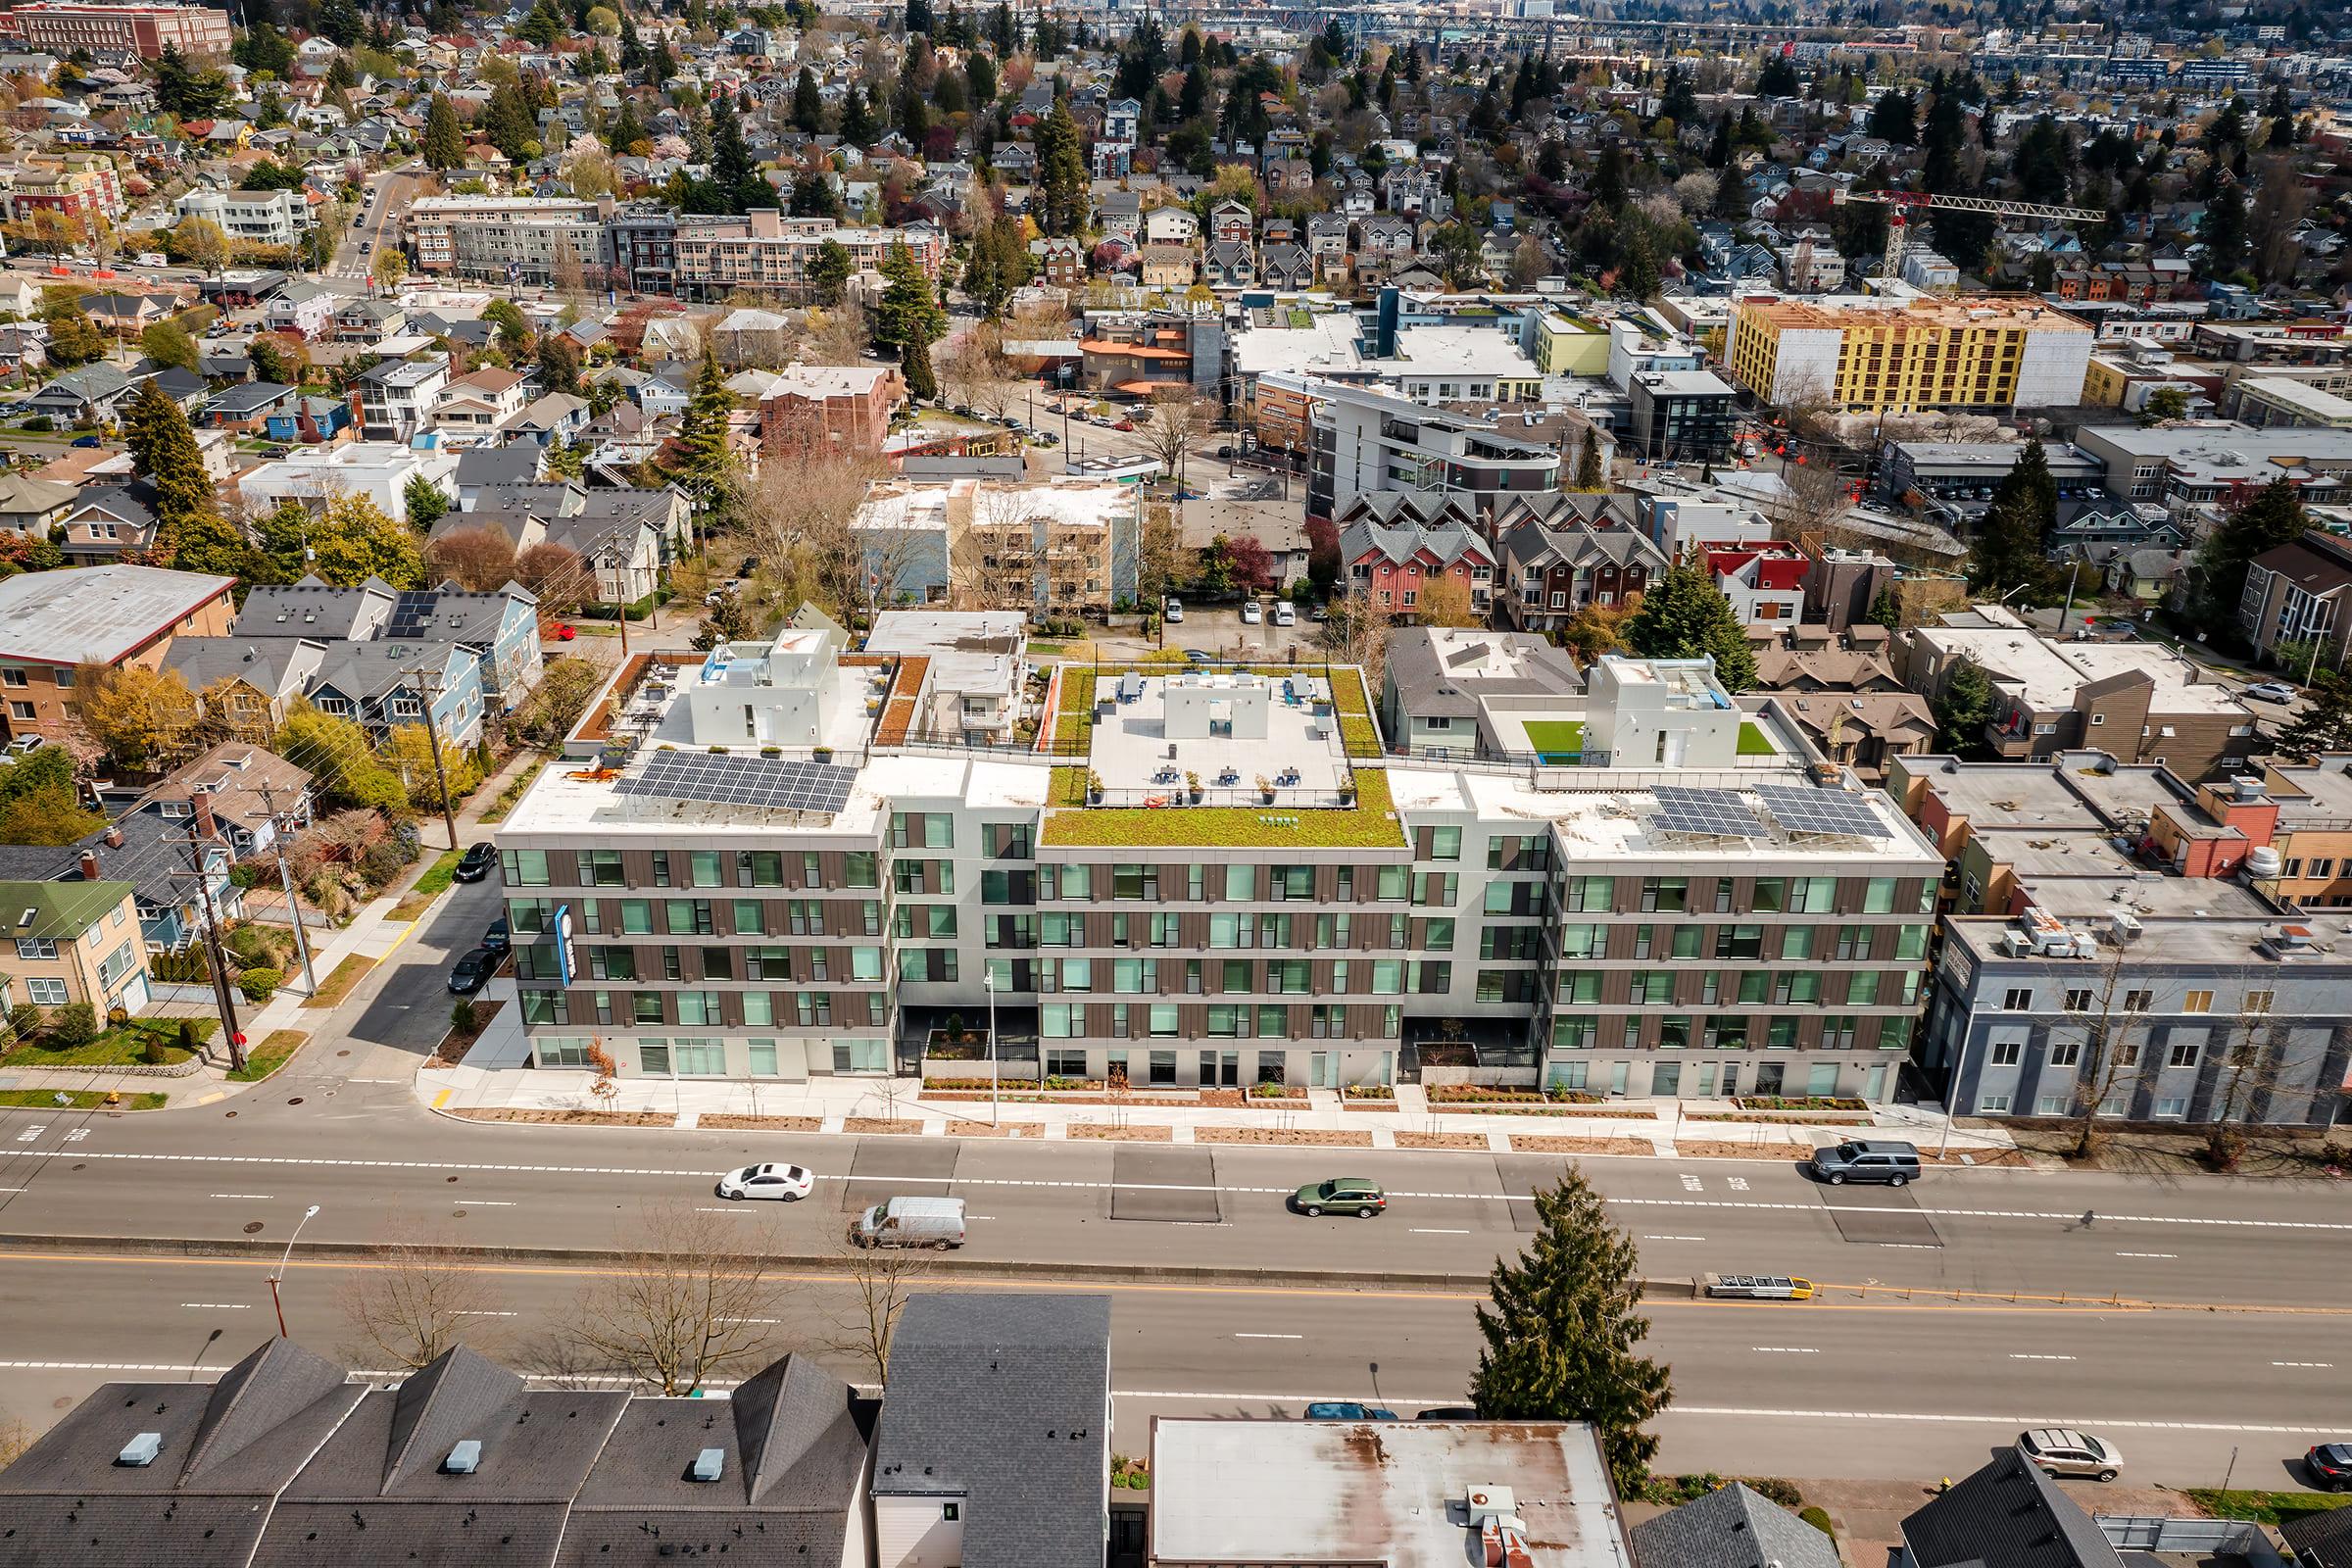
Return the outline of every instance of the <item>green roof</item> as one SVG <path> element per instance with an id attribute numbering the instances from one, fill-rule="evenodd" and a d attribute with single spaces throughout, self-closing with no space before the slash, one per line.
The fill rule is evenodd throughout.
<path id="1" fill-rule="evenodd" d="M 64 941 L 76 940 L 135 894 L 134 884 L 126 881 L 0 881 L 0 919 L 5 919 L 7 936 Z"/>

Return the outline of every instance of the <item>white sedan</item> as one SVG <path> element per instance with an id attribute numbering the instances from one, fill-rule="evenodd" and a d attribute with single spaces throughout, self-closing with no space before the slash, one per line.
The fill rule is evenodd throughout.
<path id="1" fill-rule="evenodd" d="M 717 1182 L 716 1195 L 727 1200 L 760 1199 L 796 1201 L 808 1197 L 813 1187 L 813 1174 L 808 1169 L 789 1164 L 764 1163 L 748 1166 L 725 1175 Z"/>

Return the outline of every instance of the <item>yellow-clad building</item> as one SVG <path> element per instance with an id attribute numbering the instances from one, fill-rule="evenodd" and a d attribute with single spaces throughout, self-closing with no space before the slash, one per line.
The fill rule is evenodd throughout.
<path id="1" fill-rule="evenodd" d="M 1726 357 L 1732 377 L 1768 403 L 1782 405 L 1817 401 L 1851 410 L 1899 412 L 1932 409 L 2075 406 L 2081 402 L 2094 335 L 2090 326 L 2034 299 L 1986 296 L 1955 299 L 1744 300 L 1734 310 Z"/>

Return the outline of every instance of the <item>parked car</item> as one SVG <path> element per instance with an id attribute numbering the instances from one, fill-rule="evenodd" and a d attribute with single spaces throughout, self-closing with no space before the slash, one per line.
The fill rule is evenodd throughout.
<path id="1" fill-rule="evenodd" d="M 1294 605 L 1288 600 L 1276 602 L 1273 611 L 1273 624 L 1277 626 L 1293 626 L 1296 622 L 1296 612 Z"/>
<path id="2" fill-rule="evenodd" d="M 1195 648 L 1188 648 L 1183 651 L 1187 660 L 1195 665 L 1206 665 L 1214 662 L 1214 656 L 1207 651 Z"/>
<path id="3" fill-rule="evenodd" d="M 1221 460 L 1232 460 L 1236 455 L 1236 449 L 1231 443 L 1220 445 L 1214 449 L 1214 457 Z"/>
<path id="4" fill-rule="evenodd" d="M 2305 1470 L 2318 1490 L 2336 1493 L 2352 1492 L 2352 1442 L 2321 1444 L 2309 1449 L 2304 1460 Z"/>
<path id="5" fill-rule="evenodd" d="M 1184 619 L 1184 608 L 1180 600 L 1170 596 L 1163 603 L 1163 619 L 1170 624 L 1180 624 Z"/>
<path id="6" fill-rule="evenodd" d="M 1813 1298 L 1815 1288 L 1810 1280 L 1795 1277 L 1707 1274 L 1700 1277 L 1702 1293 L 1711 1298 L 1758 1299 L 1804 1300 Z"/>
<path id="7" fill-rule="evenodd" d="M 1470 1405 L 1427 1407 L 1418 1412 L 1415 1419 L 1421 1421 L 1465 1421 L 1481 1419 L 1477 1407 Z"/>
<path id="8" fill-rule="evenodd" d="M 456 881 L 468 883 L 482 881 L 498 861 L 495 847 L 486 842 L 478 842 L 467 847 L 455 869 L 454 876 Z"/>
<path id="9" fill-rule="evenodd" d="M 73 448 L 83 449 L 97 448 L 102 445 L 101 439 L 95 435 L 85 435 L 74 439 L 70 444 Z"/>
<path id="10" fill-rule="evenodd" d="M 1325 1213 L 1351 1214 L 1361 1218 L 1375 1217 L 1385 1210 L 1387 1200 L 1384 1192 L 1377 1183 L 1365 1178 L 1339 1178 L 1300 1187 L 1292 1197 L 1292 1206 L 1308 1217 L 1318 1217 Z"/>
<path id="11" fill-rule="evenodd" d="M 567 642 L 575 639 L 577 635 L 576 628 L 568 623 L 559 623 L 554 627 L 552 635 L 554 640 L 561 642 Z"/>
<path id="12" fill-rule="evenodd" d="M 2035 1429 L 2019 1434 L 2018 1446 L 2029 1460 L 2051 1476 L 2090 1477 L 2102 1482 L 2112 1482 L 2120 1472 L 2122 1462 L 2120 1451 L 2107 1442 L 2090 1435 L 2068 1429 Z"/>
<path id="13" fill-rule="evenodd" d="M 956 1198 L 920 1197 L 916 1198 L 894 1198 L 869 1207 L 850 1222 L 849 1241 L 861 1248 L 924 1248 L 944 1250 L 961 1248 L 966 1238 L 964 1200 Z"/>
<path id="14" fill-rule="evenodd" d="M 488 926 L 481 941 L 480 947 L 491 952 L 503 954 L 511 949 L 512 943 L 511 929 L 508 917 L 502 915 Z"/>
<path id="15" fill-rule="evenodd" d="M 762 1163 L 744 1167 L 722 1176 L 716 1184 L 716 1196 L 730 1200 L 773 1200 L 789 1202 L 808 1198 L 813 1189 L 813 1174 L 806 1168 L 791 1164 Z"/>
<path id="16" fill-rule="evenodd" d="M 2276 704 L 2287 704 L 2293 702 L 2299 694 L 2295 688 L 2287 683 L 2274 680 L 2256 683 L 2245 688 L 2242 695 L 2246 699 Z"/>
<path id="17" fill-rule="evenodd" d="M 1263 623 L 1264 615 L 1262 607 L 1258 601 L 1253 599 L 1244 602 L 1240 613 L 1242 623 L 1248 625 L 1259 625 Z"/>
<path id="18" fill-rule="evenodd" d="M 1890 1140 L 1852 1140 L 1816 1150 L 1809 1164 L 1814 1175 L 1830 1185 L 1876 1182 L 1899 1188 L 1920 1176 L 1921 1164 L 1918 1149 L 1910 1143 Z"/>
<path id="19" fill-rule="evenodd" d="M 1376 1421 L 1394 1421 L 1399 1419 L 1393 1410 L 1378 1406 L 1370 1406 L 1354 1401 L 1315 1401 L 1307 1404 L 1304 1418 L 1314 1420 Z"/>
<path id="20" fill-rule="evenodd" d="M 1317 623 L 1327 623 L 1330 617 L 1329 611 L 1325 606 L 1317 605 L 1310 612 L 1310 621 Z"/>
<path id="21" fill-rule="evenodd" d="M 453 967 L 448 979 L 448 989 L 453 995 L 469 996 L 479 991 L 495 972 L 504 956 L 485 948 L 476 948 L 464 955 Z"/>

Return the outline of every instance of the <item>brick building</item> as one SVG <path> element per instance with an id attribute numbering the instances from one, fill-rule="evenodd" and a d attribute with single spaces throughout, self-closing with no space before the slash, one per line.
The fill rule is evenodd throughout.
<path id="1" fill-rule="evenodd" d="M 19 164 L 0 166 L 0 220 L 23 222 L 37 211 L 54 212 L 89 226 L 97 220 L 120 219 L 125 208 L 115 167 L 107 159 L 83 153 L 30 158 Z"/>
<path id="2" fill-rule="evenodd" d="M 20 39 L 24 47 L 64 57 L 80 48 L 96 53 L 122 52 L 156 60 L 168 44 L 186 56 L 224 55 L 232 42 L 227 12 L 199 6 L 76 4 L 37 0 L 0 14 L 0 38 Z"/>
<path id="3" fill-rule="evenodd" d="M 763 396 L 759 410 L 762 445 L 768 454 L 812 455 L 815 450 L 879 454 L 889 430 L 891 415 L 905 391 L 900 372 L 886 366 L 806 367 L 796 365 L 783 371 Z"/>

